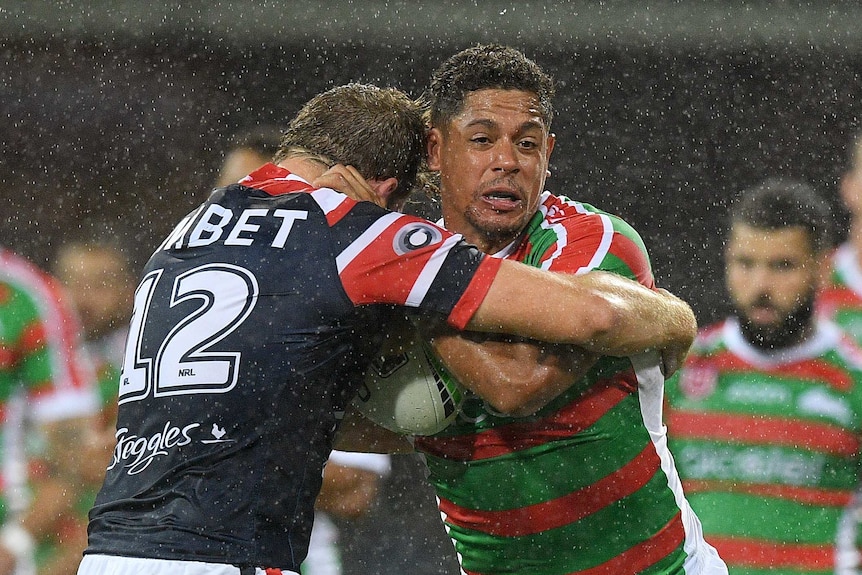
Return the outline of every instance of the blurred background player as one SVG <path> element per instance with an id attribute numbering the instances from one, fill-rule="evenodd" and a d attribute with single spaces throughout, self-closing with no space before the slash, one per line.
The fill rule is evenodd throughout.
<path id="1" fill-rule="evenodd" d="M 56 280 L 17 255 L 0 246 L 0 404 L 2 416 L 2 503 L 0 507 L 0 574 L 30 574 L 35 570 L 34 549 L 43 541 L 55 538 L 64 519 L 75 515 L 75 505 L 80 498 L 83 483 L 81 450 L 91 441 L 98 403 L 88 362 L 81 353 L 78 341 L 78 324 L 62 295 Z"/>
<path id="2" fill-rule="evenodd" d="M 849 215 L 849 228 L 847 236 L 829 257 L 826 278 L 817 303 L 818 313 L 837 323 L 862 344 L 862 131 L 850 143 L 846 170 L 839 181 L 840 197 Z M 858 492 L 842 517 L 837 544 L 836 575 L 857 575 L 862 567 L 862 543 L 859 526 L 862 522 L 862 492 Z"/>
<path id="3" fill-rule="evenodd" d="M 123 353 L 134 296 L 135 280 L 127 252 L 119 241 L 107 237 L 103 239 L 90 239 L 70 242 L 60 247 L 55 256 L 52 271 L 61 282 L 70 303 L 80 319 L 83 347 L 95 373 L 100 401 L 100 412 L 97 423 L 98 432 L 88 447 L 89 451 L 80 454 L 81 470 L 84 481 L 74 512 L 58 519 L 55 538 L 43 540 L 40 550 L 43 560 L 39 567 L 41 572 L 62 575 L 75 573 L 87 542 L 87 513 L 93 503 L 115 442 L 117 395 Z"/>
<path id="4" fill-rule="evenodd" d="M 817 303 L 818 313 L 828 317 L 840 325 L 858 341 L 862 342 L 862 132 L 852 142 L 849 153 L 848 168 L 841 178 L 839 184 L 840 197 L 850 216 L 849 230 L 845 241 L 836 249 L 827 262 L 829 272 Z"/>
<path id="5" fill-rule="evenodd" d="M 136 278 L 126 251 L 119 241 L 111 239 L 92 239 L 84 241 L 71 242 L 61 247 L 55 256 L 53 271 L 62 283 L 81 321 L 85 349 L 95 365 L 104 406 L 109 409 L 105 419 L 106 425 L 113 429 L 115 422 L 115 405 L 124 347 L 133 305 Z"/>
<path id="6" fill-rule="evenodd" d="M 831 574 L 839 516 L 859 482 L 862 399 L 862 349 L 838 327 L 814 316 L 814 302 L 832 237 L 830 208 L 809 185 L 800 182 L 772 179 L 744 192 L 732 208 L 725 257 L 727 289 L 737 314 L 701 331 L 681 371 L 668 382 L 666 416 L 669 440 L 688 499 L 702 521 L 705 538 L 717 548 L 732 574 L 743 575 L 768 572 L 803 574 Z"/>

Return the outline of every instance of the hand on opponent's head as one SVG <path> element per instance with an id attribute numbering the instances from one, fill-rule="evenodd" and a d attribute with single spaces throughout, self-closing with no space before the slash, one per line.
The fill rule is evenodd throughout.
<path id="1" fill-rule="evenodd" d="M 353 166 L 347 166 L 340 164 L 335 164 L 311 183 L 316 187 L 325 187 L 334 189 L 358 201 L 369 201 L 386 208 L 386 199 L 377 194 L 375 190 L 359 173 Z"/>

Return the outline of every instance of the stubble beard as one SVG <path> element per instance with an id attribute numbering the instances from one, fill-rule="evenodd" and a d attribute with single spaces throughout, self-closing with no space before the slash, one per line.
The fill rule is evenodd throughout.
<path id="1" fill-rule="evenodd" d="M 797 307 L 776 324 L 763 325 L 752 322 L 742 309 L 737 309 L 742 334 L 746 341 L 755 347 L 764 351 L 774 351 L 784 349 L 802 343 L 811 333 L 814 323 L 814 311 L 815 291 L 811 289 Z"/>
<path id="2" fill-rule="evenodd" d="M 510 223 L 496 223 L 481 215 L 480 211 L 469 206 L 464 215 L 467 222 L 476 234 L 474 242 L 486 253 L 492 254 L 501 250 L 512 242 L 523 232 L 529 220 Z"/>

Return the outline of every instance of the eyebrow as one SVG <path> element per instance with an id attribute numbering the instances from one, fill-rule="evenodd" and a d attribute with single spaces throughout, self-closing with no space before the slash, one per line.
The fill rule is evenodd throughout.
<path id="1" fill-rule="evenodd" d="M 545 127 L 542 121 L 528 120 L 519 125 L 519 131 L 524 132 L 533 129 L 544 130 Z M 499 124 L 492 120 L 484 118 L 479 118 L 468 123 L 465 127 L 482 126 L 488 128 L 496 128 Z"/>

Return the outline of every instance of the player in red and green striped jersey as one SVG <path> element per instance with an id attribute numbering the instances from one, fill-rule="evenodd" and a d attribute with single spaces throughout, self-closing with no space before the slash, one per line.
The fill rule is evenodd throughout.
<path id="1" fill-rule="evenodd" d="M 830 244 L 830 215 L 828 206 L 808 184 L 785 180 L 769 180 L 743 193 L 732 209 L 730 231 L 725 254 L 727 288 L 736 311 L 735 315 L 702 330 L 680 372 L 668 382 L 666 416 L 669 440 L 688 499 L 702 521 L 705 538 L 716 547 L 733 575 L 792 575 L 833 573 L 838 520 L 858 483 L 862 426 L 862 350 L 846 332 L 814 315 L 814 303 L 823 262 Z"/>
<path id="2" fill-rule="evenodd" d="M 657 353 L 628 358 L 597 357 L 575 350 L 516 339 L 437 333 L 434 347 L 460 381 L 473 391 L 456 422 L 435 437 L 415 439 L 415 448 L 425 454 L 447 528 L 454 541 L 464 573 L 471 575 L 674 574 L 719 574 L 727 571 L 713 549 L 701 537 L 699 523 L 685 499 L 665 443 L 661 412 L 664 379 Z M 450 58 L 435 74 L 431 88 L 429 167 L 439 172 L 444 224 L 487 253 L 560 273 L 579 274 L 598 269 L 615 272 L 653 288 L 655 284 L 646 250 L 638 234 L 622 220 L 594 207 L 543 191 L 554 139 L 551 133 L 553 82 L 539 67 L 515 49 L 491 45 L 467 49 Z"/>
<path id="3" fill-rule="evenodd" d="M 858 133 L 850 146 L 848 167 L 840 180 L 839 187 L 841 198 L 850 215 L 850 224 L 847 237 L 830 256 L 828 264 L 828 276 L 818 296 L 817 309 L 819 314 L 835 322 L 855 338 L 856 342 L 862 342 L 862 133 Z M 836 575 L 856 575 L 862 567 L 862 528 L 862 491 L 860 491 L 843 516 L 837 546 L 839 552 L 836 558 Z"/>
<path id="4" fill-rule="evenodd" d="M 64 305 L 58 284 L 54 279 L 17 255 L 0 247 L 0 421 L 2 437 L 0 455 L 2 497 L 0 503 L 0 572 L 5 572 L 15 562 L 20 570 L 32 562 L 32 547 L 41 535 L 47 534 L 56 515 L 72 504 L 81 481 L 75 458 L 86 446 L 91 418 L 98 406 L 89 366 L 79 355 L 76 320 Z M 30 476 L 29 469 L 34 453 L 27 446 L 34 443 L 34 430 L 40 434 L 44 442 L 37 454 L 41 464 L 36 479 Z"/>
<path id="5" fill-rule="evenodd" d="M 858 341 L 862 341 L 862 134 L 859 134 L 851 148 L 849 167 L 840 180 L 840 196 L 850 215 L 850 228 L 846 239 L 829 257 L 829 274 L 818 297 L 817 304 L 818 312 L 836 322 Z"/>

